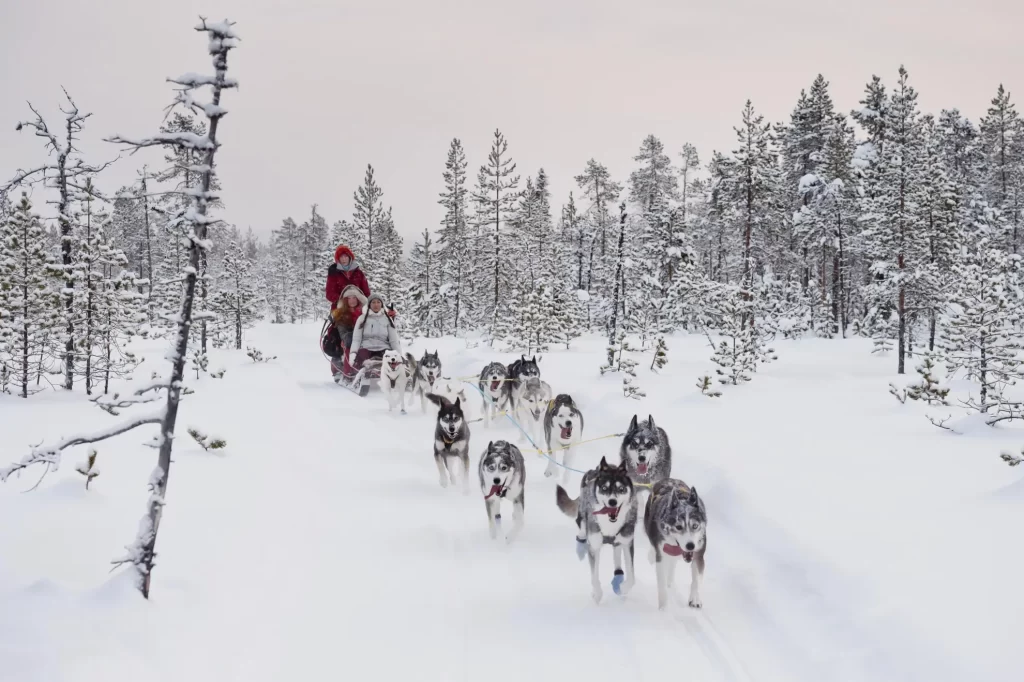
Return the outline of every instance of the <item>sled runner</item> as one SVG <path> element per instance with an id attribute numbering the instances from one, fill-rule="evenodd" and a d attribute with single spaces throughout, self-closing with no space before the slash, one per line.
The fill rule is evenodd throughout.
<path id="1" fill-rule="evenodd" d="M 337 374 L 334 379 L 338 385 L 357 394 L 361 397 L 365 397 L 369 393 L 371 386 L 374 381 L 379 381 L 382 361 L 376 358 L 370 358 L 365 361 L 362 367 L 355 375 L 350 378 L 345 377 L 344 374 Z"/>

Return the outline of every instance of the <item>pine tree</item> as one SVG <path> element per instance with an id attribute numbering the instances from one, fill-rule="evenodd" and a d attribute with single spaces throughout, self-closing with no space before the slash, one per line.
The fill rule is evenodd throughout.
<path id="1" fill-rule="evenodd" d="M 483 259 L 490 270 L 488 292 L 481 292 L 486 298 L 483 306 L 493 332 L 498 319 L 501 300 L 511 290 L 512 260 L 509 255 L 511 241 L 503 246 L 503 233 L 507 231 L 507 223 L 512 219 L 518 194 L 519 176 L 513 175 L 516 165 L 508 154 L 508 144 L 501 132 L 496 129 L 487 164 L 481 167 L 478 173 L 477 184 L 473 197 L 477 207 L 476 222 L 491 238 L 491 245 Z"/>
<path id="2" fill-rule="evenodd" d="M 460 141 L 456 137 L 451 144 L 443 176 L 445 189 L 440 195 L 439 203 L 445 208 L 445 215 L 442 221 L 442 229 L 438 237 L 438 291 L 443 301 L 443 312 L 440 318 L 440 333 L 445 334 L 449 324 L 452 332 L 458 334 L 465 324 L 466 308 L 471 308 L 471 297 L 467 296 L 466 278 L 469 272 L 472 252 L 470 246 L 467 219 L 466 158 Z"/>
<path id="3" fill-rule="evenodd" d="M 990 204 L 1001 211 L 1009 227 L 1006 248 L 1013 253 L 1019 253 L 1024 205 L 1024 124 L 1010 98 L 1010 94 L 1001 84 L 981 125 L 980 134 L 984 165 L 985 196 Z"/>
<path id="4" fill-rule="evenodd" d="M 17 386 L 20 397 L 28 398 L 30 381 L 40 370 L 48 350 L 47 337 L 60 323 L 60 298 L 52 284 L 53 280 L 47 270 L 53 266 L 46 256 L 44 229 L 26 194 L 22 192 L 22 196 L 4 227 L 3 238 L 0 243 L 0 310 L 7 312 L 0 319 L 1 335 L 7 338 L 7 380 Z"/>
<path id="5" fill-rule="evenodd" d="M 385 216 L 382 202 L 383 190 L 376 184 L 374 167 L 368 163 L 363 183 L 354 193 L 353 226 L 352 238 L 348 244 L 355 254 L 368 280 L 373 283 L 378 274 L 377 251 L 380 246 L 378 232 L 382 229 Z"/>
<path id="6" fill-rule="evenodd" d="M 1004 250 L 1006 236 L 1011 230 L 998 212 L 977 200 L 968 230 L 967 243 L 953 267 L 953 283 L 949 298 L 949 318 L 943 330 L 942 346 L 949 374 L 960 371 L 980 385 L 979 399 L 969 398 L 967 405 L 987 415 L 990 424 L 1019 414 L 1019 408 L 1006 402 L 1004 391 L 1022 376 L 1021 361 L 1017 358 L 1021 348 L 1017 326 L 1024 318 L 1024 295 L 1019 286 L 1021 272 L 1020 257 Z"/>
<path id="7" fill-rule="evenodd" d="M 216 329 L 227 336 L 235 349 L 242 350 L 244 330 L 253 326 L 262 318 L 266 303 L 264 279 L 258 275 L 252 263 L 241 246 L 232 240 L 228 244 L 224 252 L 220 275 L 217 280 L 211 306 L 212 310 L 218 317 Z"/>

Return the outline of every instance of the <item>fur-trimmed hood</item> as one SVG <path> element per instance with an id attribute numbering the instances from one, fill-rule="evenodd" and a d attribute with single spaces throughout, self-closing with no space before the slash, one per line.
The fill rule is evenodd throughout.
<path id="1" fill-rule="evenodd" d="M 338 300 L 342 300 L 350 296 L 356 297 L 360 303 L 360 307 L 365 309 L 367 306 L 368 300 L 359 287 L 352 285 L 347 285 L 342 291 Z"/>

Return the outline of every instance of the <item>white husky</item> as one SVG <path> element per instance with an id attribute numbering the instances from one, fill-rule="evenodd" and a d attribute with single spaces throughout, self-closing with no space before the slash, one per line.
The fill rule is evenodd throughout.
<path id="1" fill-rule="evenodd" d="M 464 383 L 458 380 L 445 377 L 442 377 L 435 380 L 433 383 L 431 392 L 436 395 L 445 397 L 450 402 L 454 403 L 458 398 L 463 406 L 469 403 Z"/>
<path id="2" fill-rule="evenodd" d="M 543 429 L 544 419 L 552 397 L 552 389 L 546 382 L 534 377 L 523 382 L 514 393 L 514 406 L 516 418 L 528 436 L 538 448 L 543 447 L 544 439 L 544 433 Z"/>
<path id="3" fill-rule="evenodd" d="M 379 385 L 382 392 L 387 398 L 389 406 L 389 411 L 393 411 L 396 406 L 400 406 L 402 414 L 406 413 L 405 404 L 405 397 L 408 386 L 412 378 L 412 366 L 408 361 L 412 357 L 404 358 L 398 351 L 388 350 L 383 353 Z"/>

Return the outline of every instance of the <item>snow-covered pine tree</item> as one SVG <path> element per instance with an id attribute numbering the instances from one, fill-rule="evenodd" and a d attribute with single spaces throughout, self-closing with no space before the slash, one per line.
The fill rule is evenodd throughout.
<path id="1" fill-rule="evenodd" d="M 586 274 L 583 288 L 589 297 L 588 306 L 590 313 L 588 325 L 593 328 L 607 327 L 615 283 L 614 278 L 617 266 L 614 254 L 617 242 L 617 227 L 614 214 L 614 204 L 618 201 L 623 189 L 620 183 L 612 181 L 607 167 L 590 158 L 583 173 L 574 178 L 581 191 L 582 218 L 585 224 Z"/>
<path id="2" fill-rule="evenodd" d="M 942 348 L 950 377 L 960 371 L 969 379 L 979 384 L 979 399 L 969 397 L 965 405 L 987 415 L 988 423 L 1021 416 L 1020 406 L 1005 399 L 1004 390 L 1024 375 L 1019 355 L 1021 344 L 1017 326 L 1024 317 L 1024 292 L 1020 289 L 1021 265 L 1020 256 L 1005 251 L 1007 233 L 1013 234 L 998 211 L 989 207 L 978 197 L 973 203 L 969 222 L 965 226 L 966 242 L 953 266 L 948 318 L 942 332 Z"/>
<path id="3" fill-rule="evenodd" d="M 1006 250 L 1018 254 L 1021 245 L 1022 215 L 1024 211 L 1024 122 L 1019 115 L 1008 91 L 1000 84 L 980 128 L 980 138 L 984 167 L 984 185 L 985 197 L 991 206 L 999 209 L 1008 225 Z"/>
<path id="4" fill-rule="evenodd" d="M 66 107 L 61 108 L 64 118 L 63 129 L 58 132 L 51 131 L 47 123 L 30 103 L 29 107 L 36 118 L 31 120 L 19 122 L 15 128 L 20 131 L 27 128 L 45 141 L 45 147 L 55 160 L 29 170 L 19 170 L 13 179 L 5 186 L 0 188 L 0 194 L 20 184 L 42 181 L 45 186 L 58 192 L 57 215 L 60 237 L 61 265 L 63 269 L 64 283 L 61 292 L 64 317 L 64 388 L 72 391 L 75 374 L 75 340 L 76 336 L 74 298 L 76 288 L 73 247 L 74 237 L 73 233 L 72 196 L 75 186 L 84 182 L 85 178 L 99 173 L 109 165 L 94 166 L 84 163 L 77 143 L 85 121 L 92 113 L 82 113 L 65 89 Z"/>
<path id="5" fill-rule="evenodd" d="M 378 233 L 382 229 L 385 216 L 382 200 L 383 191 L 378 185 L 375 178 L 375 171 L 372 165 L 368 163 L 363 182 L 353 194 L 354 203 L 352 224 L 353 236 L 348 245 L 353 251 L 369 282 L 375 282 L 378 275 L 378 252 L 380 247 Z"/>
<path id="6" fill-rule="evenodd" d="M 439 294 L 438 282 L 440 269 L 437 263 L 437 251 L 430 231 L 425 228 L 419 239 L 412 247 L 408 264 L 408 274 L 409 286 L 404 296 L 409 309 L 406 317 L 406 328 L 415 333 L 425 336 L 432 336 L 443 333 L 443 320 L 447 309 Z"/>
<path id="7" fill-rule="evenodd" d="M 947 399 L 950 389 L 942 384 L 941 377 L 937 376 L 938 370 L 934 354 L 930 351 L 925 351 L 922 355 L 922 362 L 915 368 L 920 377 L 918 382 L 907 387 L 906 396 L 911 399 L 924 401 L 930 404 L 948 405 Z"/>
<path id="8" fill-rule="evenodd" d="M 476 223 L 490 240 L 489 248 L 480 254 L 489 271 L 487 289 L 480 292 L 484 298 L 480 303 L 484 314 L 490 322 L 492 335 L 498 322 L 503 294 L 506 299 L 512 287 L 513 264 L 510 251 L 511 240 L 503 244 L 503 235 L 507 230 L 507 223 L 512 219 L 519 194 L 517 190 L 520 177 L 514 174 L 516 166 L 508 152 L 508 142 L 500 131 L 496 129 L 487 163 L 480 168 L 473 197 L 476 207 Z"/>
<path id="9" fill-rule="evenodd" d="M 440 193 L 439 202 L 445 209 L 441 232 L 438 237 L 438 275 L 437 290 L 442 301 L 442 307 L 439 319 L 441 335 L 449 331 L 457 335 L 465 327 L 467 307 L 472 310 L 472 297 L 467 296 L 466 279 L 472 266 L 467 216 L 467 205 L 468 191 L 466 187 L 467 163 L 460 139 L 452 139 L 443 175 L 444 191 Z"/>
<path id="10" fill-rule="evenodd" d="M 238 243 L 233 240 L 228 243 L 224 251 L 221 271 L 214 288 L 215 292 L 211 300 L 211 309 L 217 316 L 215 328 L 225 331 L 231 343 L 236 350 L 242 350 L 244 330 L 252 327 L 262 318 L 266 303 L 264 281 L 243 249 Z"/>
<path id="11" fill-rule="evenodd" d="M 376 280 L 371 281 L 372 292 L 381 294 L 388 305 L 394 305 L 399 308 L 404 307 L 404 301 L 400 300 L 403 288 L 403 239 L 397 231 L 393 220 L 391 207 L 382 215 L 376 237 L 377 241 L 376 252 L 374 258 L 377 264 Z"/>
<path id="12" fill-rule="evenodd" d="M 746 291 L 745 295 L 749 301 L 754 284 L 754 275 L 757 268 L 756 255 L 773 236 L 776 207 L 773 203 L 778 195 L 779 175 L 770 124 L 764 122 L 764 117 L 754 110 L 752 103 L 748 99 L 742 113 L 742 124 L 736 130 L 738 146 L 734 153 L 734 166 L 728 176 L 725 199 L 731 204 L 730 213 L 736 216 L 741 236 L 741 257 L 738 280 Z"/>
<path id="13" fill-rule="evenodd" d="M 0 242 L 0 317 L 0 337 L 6 338 L 5 380 L 16 387 L 19 395 L 25 399 L 30 395 L 29 384 L 41 370 L 41 364 L 47 360 L 48 335 L 62 323 L 61 299 L 48 270 L 54 266 L 46 255 L 44 229 L 25 192 L 5 224 Z"/>
<path id="14" fill-rule="evenodd" d="M 916 291 L 921 279 L 921 268 L 927 263 L 927 243 L 921 220 L 920 207 L 923 201 L 924 150 L 921 123 L 917 109 L 917 93 L 909 83 L 909 76 L 905 68 L 900 67 L 898 83 L 894 88 L 885 113 L 886 139 L 877 163 L 877 194 L 874 198 L 871 219 L 861 235 L 873 278 L 869 288 L 874 307 L 884 316 L 886 310 L 896 314 L 897 372 L 903 375 L 907 355 L 908 323 Z"/>

